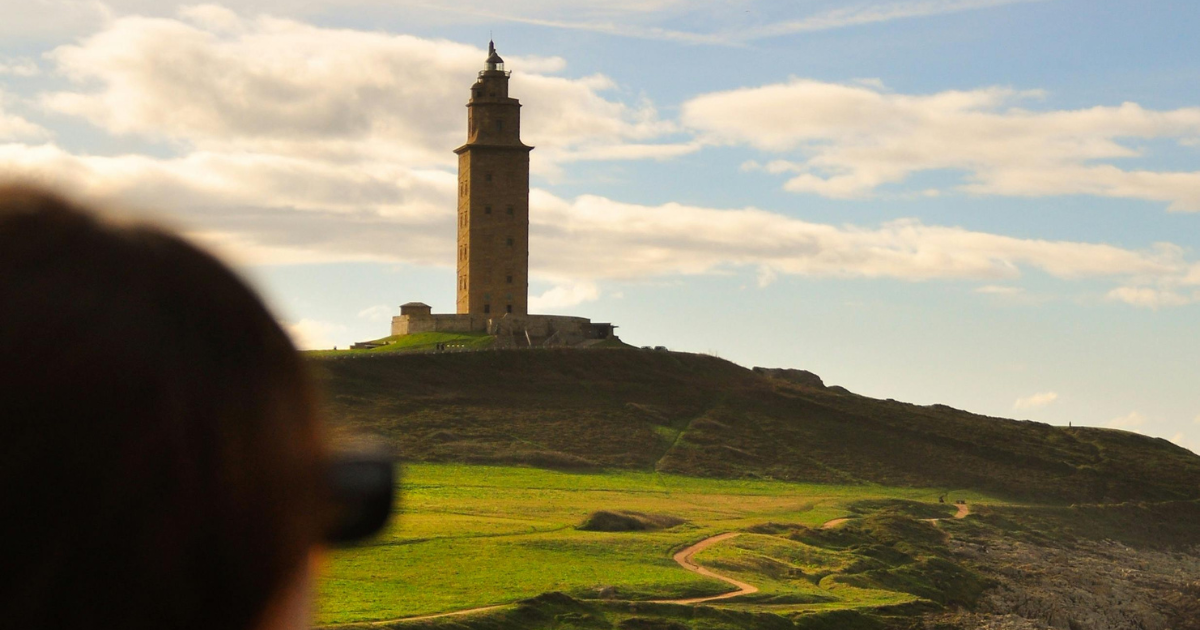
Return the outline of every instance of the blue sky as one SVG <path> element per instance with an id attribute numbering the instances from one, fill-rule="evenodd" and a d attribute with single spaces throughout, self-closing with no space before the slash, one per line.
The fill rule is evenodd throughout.
<path id="1" fill-rule="evenodd" d="M 0 169 L 177 226 L 227 257 L 261 288 L 300 344 L 316 348 L 382 336 L 398 303 L 421 299 L 443 312 L 453 309 L 454 149 L 466 134 L 464 102 L 491 33 L 514 74 L 512 93 L 524 102 L 524 140 L 533 145 L 531 295 L 537 309 L 614 322 L 629 343 L 717 354 L 743 364 L 805 368 L 859 393 L 926 404 L 943 403 L 991 415 L 1135 430 L 1200 450 L 1200 338 L 1196 334 L 1200 287 L 1200 5 L 1184 2 L 945 0 L 833 2 L 629 0 L 595 3 L 524 0 L 448 3 L 359 0 L 249 0 L 225 6 L 134 0 L 36 0 L 0 7 Z"/>

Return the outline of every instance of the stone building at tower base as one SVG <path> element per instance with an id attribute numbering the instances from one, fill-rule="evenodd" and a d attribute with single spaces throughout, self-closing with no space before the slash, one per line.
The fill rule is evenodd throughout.
<path id="1" fill-rule="evenodd" d="M 392 336 L 431 332 L 462 333 L 484 333 L 495 336 L 500 340 L 513 339 L 518 346 L 574 346 L 590 340 L 601 340 L 615 338 L 615 326 L 609 323 L 593 323 L 590 319 L 581 317 L 549 315 L 526 315 L 504 314 L 497 317 L 474 314 L 433 314 L 430 306 L 417 302 L 401 305 L 401 314 L 392 318 L 391 332 Z"/>

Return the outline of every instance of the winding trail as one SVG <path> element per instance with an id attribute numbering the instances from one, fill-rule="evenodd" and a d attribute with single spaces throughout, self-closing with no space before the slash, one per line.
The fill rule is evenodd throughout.
<path id="1" fill-rule="evenodd" d="M 707 538 L 676 553 L 673 558 L 680 566 L 689 571 L 725 582 L 739 589 L 719 595 L 696 598 L 663 600 L 650 600 L 649 603 L 658 603 L 691 605 L 729 599 L 758 592 L 758 587 L 714 572 L 695 563 L 693 557 L 701 551 L 716 544 L 740 536 L 741 532 L 729 532 Z M 512 604 L 500 604 L 451 612 L 374 622 L 369 622 L 363 625 L 381 625 L 399 622 L 419 621 L 456 616 L 464 616 L 508 607 Z M 831 520 L 821 525 L 821 529 L 831 529 L 851 520 L 851 516 Z M 971 513 L 966 503 L 957 504 L 957 511 L 953 519 L 963 519 Z M 934 523 L 943 519 L 928 519 Z"/>
<path id="2" fill-rule="evenodd" d="M 738 588 L 738 590 L 718 595 L 698 598 L 667 600 L 652 600 L 652 603 L 689 604 L 698 604 L 713 601 L 722 600 L 758 592 L 759 588 L 729 577 L 718 574 L 697 564 L 692 560 L 695 554 L 717 543 L 739 536 L 740 532 L 729 532 L 705 539 L 676 553 L 672 558 L 683 568 L 701 575 L 721 580 Z"/>
<path id="3" fill-rule="evenodd" d="M 441 618 L 456 616 L 464 616 L 487 611 L 503 608 L 509 606 L 509 604 L 499 604 L 444 613 L 411 617 L 407 617 L 393 620 L 389 620 L 374 622 L 370 622 L 370 625 L 378 625 L 393 624 L 397 622 L 403 622 L 420 621 Z"/>
<path id="4" fill-rule="evenodd" d="M 819 529 L 831 529 L 839 526 L 849 521 L 855 517 L 841 517 L 826 522 L 821 525 Z M 962 519 L 970 514 L 970 507 L 965 503 L 956 503 L 957 512 L 953 515 L 952 519 Z M 935 525 L 945 518 L 935 518 L 931 519 L 921 519 L 927 522 L 931 523 Z"/>

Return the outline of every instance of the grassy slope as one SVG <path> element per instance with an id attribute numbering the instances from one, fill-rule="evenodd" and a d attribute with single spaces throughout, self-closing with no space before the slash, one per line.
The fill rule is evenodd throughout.
<path id="1" fill-rule="evenodd" d="M 446 344 L 452 349 L 480 349 L 488 347 L 494 342 L 494 338 L 484 333 L 459 333 L 430 332 L 392 336 L 374 340 L 375 343 L 387 344 L 376 348 L 361 350 L 322 350 L 308 351 L 303 354 L 311 358 L 328 358 L 351 357 L 368 354 L 372 355 L 409 352 L 425 352 L 434 350 L 438 344 Z"/>
<path id="2" fill-rule="evenodd" d="M 545 350 L 522 352 L 365 356 L 355 360 L 313 361 L 330 391 L 330 412 L 341 426 L 388 435 L 408 461 L 522 464 L 554 468 L 643 470 L 723 478 L 757 477 L 809 482 L 973 489 L 1015 499 L 1052 503 L 1189 500 L 1200 496 L 1200 457 L 1163 440 L 1113 430 L 1060 427 L 980 416 L 942 406 L 923 407 L 799 385 L 765 377 L 721 359 L 701 355 L 625 350 L 587 351 Z"/>
<path id="3" fill-rule="evenodd" d="M 853 550 L 855 525 L 834 536 L 808 530 L 832 518 L 884 509 L 897 500 L 924 501 L 924 509 L 952 513 L 952 508 L 935 504 L 939 490 L 798 484 L 774 481 L 702 479 L 632 471 L 597 474 L 566 473 L 525 468 L 448 465 L 410 465 L 403 478 L 403 510 L 382 536 L 363 547 L 334 552 L 321 588 L 320 623 L 381 620 L 513 602 L 555 590 L 579 598 L 596 598 L 602 588 L 611 588 L 607 596 L 625 599 L 673 598 L 716 594 L 730 590 L 725 584 L 680 569 L 670 557 L 673 551 L 719 532 L 754 529 L 731 545 L 714 546 L 696 555 L 697 560 L 758 584 L 764 592 L 738 606 L 770 605 L 773 612 L 794 612 L 905 603 L 917 595 L 862 580 L 865 571 L 886 566 Z M 662 531 L 610 533 L 576 530 L 589 513 L 606 509 L 672 515 L 687 522 Z M 854 574 L 862 579 L 852 585 L 830 577 Z M 808 532 L 809 541 L 787 538 L 796 531 Z M 961 494 L 973 503 L 990 499 L 976 494 Z M 934 530 L 924 523 L 916 525 L 927 535 Z M 872 516 L 860 520 L 868 528 Z"/>

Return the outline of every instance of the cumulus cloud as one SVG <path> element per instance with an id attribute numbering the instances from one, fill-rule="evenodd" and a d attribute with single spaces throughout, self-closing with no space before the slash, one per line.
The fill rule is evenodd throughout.
<path id="1" fill-rule="evenodd" d="M 1047 406 L 1056 402 L 1059 396 L 1056 392 L 1042 392 L 1018 399 L 1014 402 L 1013 409 L 1024 410 L 1039 408 Z"/>
<path id="2" fill-rule="evenodd" d="M 529 307 L 531 311 L 546 311 L 558 308 L 565 308 L 596 300 L 600 298 L 600 291 L 596 284 L 589 282 L 579 282 L 575 283 L 556 286 L 537 296 L 529 297 Z"/>
<path id="3" fill-rule="evenodd" d="M 1140 252 L 1102 244 L 1022 239 L 952 227 L 926 225 L 915 219 L 891 221 L 878 226 L 838 226 L 811 222 L 753 208 L 725 210 L 671 203 L 655 206 L 623 203 L 588 194 L 568 201 L 536 190 L 532 194 L 532 264 L 578 277 L 634 278 L 655 275 L 711 273 L 724 268 L 748 266 L 765 273 L 834 277 L 896 278 L 906 280 L 957 279 L 995 280 L 1020 277 L 1022 267 L 1036 269 L 1061 278 L 1179 275 L 1186 266 L 1179 249 L 1164 246 Z"/>
<path id="4" fill-rule="evenodd" d="M 180 18 L 122 17 L 77 44 L 58 47 L 48 58 L 80 87 L 43 96 L 49 109 L 87 119 L 112 133 L 174 139 L 204 151 L 250 151 L 333 160 L 449 167 L 457 162 L 450 149 L 465 141 L 466 96 L 487 53 L 477 47 L 446 41 L 377 32 L 324 28 L 272 17 L 243 18 L 223 7 L 206 5 L 185 9 Z M 686 146 L 655 146 L 645 142 L 675 130 L 647 103 L 628 104 L 605 97 L 616 85 L 601 75 L 572 79 L 546 74 L 564 69 L 561 58 L 509 56 L 514 94 L 523 99 L 523 137 L 534 146 L 533 168 L 551 171 L 558 160 L 655 158 L 693 149 Z"/>
<path id="5" fill-rule="evenodd" d="M 1027 268 L 1061 278 L 1159 279 L 1177 282 L 1195 269 L 1179 247 L 1162 244 L 1142 251 L 1082 242 L 1024 239 L 903 219 L 872 226 L 821 224 L 755 208 L 721 209 L 671 203 L 654 206 L 625 203 L 589 194 L 568 200 L 537 189 L 531 192 L 531 263 L 534 273 L 565 286 L 573 282 L 719 273 L 739 268 L 754 272 L 763 286 L 779 275 L 886 278 L 910 281 L 946 279 L 994 281 L 1018 279 Z M 164 210 L 176 221 L 244 261 L 263 263 L 344 260 L 380 260 L 452 266 L 456 180 L 450 172 L 273 155 L 197 152 L 178 158 L 78 156 L 51 145 L 0 144 L 0 170 L 108 202 Z M 547 297 L 556 299 L 588 292 L 562 290 Z"/>
<path id="6" fill-rule="evenodd" d="M 784 156 L 761 165 L 754 161 L 744 166 L 787 175 L 786 190 L 839 198 L 867 197 L 886 186 L 902 184 L 917 173 L 938 170 L 960 171 L 964 179 L 958 190 L 977 195 L 1039 196 L 1076 194 L 1161 201 L 1175 211 L 1200 211 L 1200 172 L 1168 172 L 1122 168 L 1111 162 L 1141 156 L 1143 151 L 1128 144 L 1129 139 L 1167 139 L 1183 141 L 1200 137 L 1200 107 L 1164 111 L 1148 110 L 1134 103 L 1088 109 L 1038 112 L 1021 109 L 1019 105 L 1042 94 L 995 87 L 921 95 L 898 94 L 868 83 L 841 84 L 794 78 L 789 82 L 701 95 L 683 104 L 682 122 L 709 142 L 747 145 Z"/>
<path id="7" fill-rule="evenodd" d="M 1109 421 L 1107 427 L 1138 432 L 1141 427 L 1146 423 L 1147 419 L 1144 415 L 1137 411 L 1132 411 L 1129 414 L 1115 418 Z"/>
<path id="8" fill-rule="evenodd" d="M 302 319 L 293 323 L 285 324 L 285 329 L 291 337 L 296 347 L 302 350 L 331 349 L 337 342 L 337 337 L 343 334 L 347 331 L 346 327 L 339 324 L 310 319 Z"/>
<path id="9" fill-rule="evenodd" d="M 0 167 L 6 175 L 42 182 L 102 201 L 155 209 L 243 264 L 375 260 L 452 265 L 456 184 L 450 148 L 463 139 L 465 92 L 480 64 L 481 49 L 451 42 L 382 33 L 321 28 L 271 17 L 246 18 L 223 7 L 201 4 L 168 18 L 127 17 L 111 20 L 103 30 L 47 57 L 76 87 L 45 96 L 47 106 L 86 118 L 111 132 L 171 141 L 179 155 L 81 155 L 21 137 L 45 132 L 34 124 L 0 112 Z M 754 208 L 725 209 L 678 204 L 638 205 L 590 195 L 567 199 L 534 189 L 531 195 L 533 272 L 557 285 L 538 299 L 548 309 L 598 298 L 597 280 L 750 271 L 764 287 L 782 275 L 883 278 L 907 280 L 966 279 L 988 283 L 980 293 L 1014 294 L 1006 283 L 1033 269 L 1063 279 L 1106 278 L 1121 286 L 1150 285 L 1169 291 L 1200 283 L 1200 263 L 1187 261 L 1183 249 L 1165 243 L 1140 250 L 1090 243 L 1016 238 L 905 219 L 860 226 L 816 223 Z M 1049 124 L 1040 115 L 996 108 L 1021 96 L 1005 89 L 897 97 L 869 80 L 844 86 L 805 82 L 699 97 L 685 107 L 684 120 L 705 137 L 677 142 L 656 142 L 677 129 L 646 102 L 630 104 L 605 97 L 615 86 L 606 76 L 563 78 L 563 59 L 514 56 L 514 91 L 526 101 L 525 136 L 545 165 L 585 159 L 668 158 L 712 142 L 748 142 L 769 151 L 813 151 L 812 164 L 844 154 L 879 161 L 878 146 L 931 132 L 896 162 L 916 165 L 952 132 L 938 119 L 983 120 L 973 137 L 954 137 L 958 148 L 979 142 L 978 164 L 1018 168 L 1024 154 L 1003 142 L 1012 135 L 1021 150 L 1045 151 L 1022 126 L 1029 119 L 1047 129 L 1050 157 L 1063 162 L 1082 151 L 1095 160 L 1129 151 L 1112 140 L 1084 141 L 1098 126 L 1113 125 L 1117 136 L 1181 133 L 1194 128 L 1192 111 L 1148 112 L 1135 106 L 1062 113 Z M 781 95 L 811 104 L 803 117 L 771 108 Z M 779 161 L 749 167 L 792 173 L 795 162 Z M 712 118 L 721 112 L 739 115 L 717 125 Z M 844 177 L 854 180 L 863 174 L 848 166 Z M 747 113 L 738 109 L 747 102 L 763 104 Z"/>

